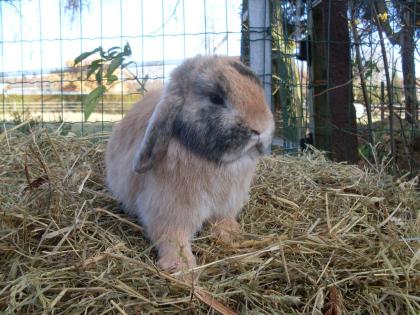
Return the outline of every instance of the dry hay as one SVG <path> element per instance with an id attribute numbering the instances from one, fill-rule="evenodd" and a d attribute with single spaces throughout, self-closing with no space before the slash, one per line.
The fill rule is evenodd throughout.
<path id="1" fill-rule="evenodd" d="M 80 138 L 41 130 L 27 136 L 16 131 L 0 134 L 0 253 L 0 314 L 103 314 L 188 313 L 197 314 L 214 313 L 235 314 L 420 314 L 419 218 L 420 196 L 415 190 L 415 181 L 394 180 L 383 172 L 383 165 L 369 171 L 328 161 L 320 153 L 299 157 L 282 156 L 266 158 L 260 165 L 250 202 L 239 217 L 247 240 L 232 246 L 223 246 L 210 237 L 208 226 L 194 239 L 193 246 L 200 265 L 195 271 L 196 283 L 161 272 L 155 266 L 156 254 L 142 234 L 142 229 L 118 210 L 118 204 L 107 194 L 103 179 L 103 157 L 106 135 Z"/>

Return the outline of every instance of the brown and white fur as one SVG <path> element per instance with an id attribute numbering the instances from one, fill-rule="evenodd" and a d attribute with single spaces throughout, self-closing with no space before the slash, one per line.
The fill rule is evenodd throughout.
<path id="1" fill-rule="evenodd" d="M 248 68 L 234 58 L 218 56 L 199 56 L 187 60 L 173 71 L 168 85 L 162 90 L 147 92 L 143 99 L 132 107 L 121 122 L 115 126 L 107 148 L 106 157 L 107 183 L 114 196 L 124 204 L 126 212 L 136 217 L 145 228 L 147 234 L 158 250 L 158 265 L 169 272 L 195 266 L 195 259 L 191 250 L 190 240 L 206 221 L 213 223 L 215 235 L 225 241 L 229 241 L 232 234 L 239 232 L 239 225 L 234 218 L 247 201 L 250 186 L 258 158 L 270 145 L 274 126 L 272 115 L 265 101 L 262 86 L 257 76 Z"/>

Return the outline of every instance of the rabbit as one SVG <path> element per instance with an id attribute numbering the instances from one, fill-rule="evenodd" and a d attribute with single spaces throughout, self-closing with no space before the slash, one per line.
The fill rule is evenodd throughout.
<path id="1" fill-rule="evenodd" d="M 107 185 L 114 196 L 123 204 L 125 212 L 137 218 L 138 222 L 144 226 L 147 235 L 157 249 L 159 267 L 168 272 L 176 272 L 197 266 L 191 248 L 190 240 L 206 221 L 213 225 L 213 234 L 223 242 L 232 242 L 235 235 L 240 235 L 240 226 L 235 217 L 247 202 L 251 183 L 258 160 L 270 147 L 274 128 L 273 116 L 266 102 L 261 82 L 252 70 L 233 57 L 221 56 L 198 56 L 186 60 L 172 71 L 169 82 L 163 89 L 147 92 L 141 100 L 130 109 L 122 120 L 114 126 L 106 151 L 106 173 Z"/>

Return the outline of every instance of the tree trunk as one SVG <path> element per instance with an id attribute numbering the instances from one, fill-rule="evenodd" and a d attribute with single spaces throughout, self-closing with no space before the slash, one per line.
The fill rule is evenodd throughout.
<path id="1" fill-rule="evenodd" d="M 357 147 L 357 133 L 355 109 L 352 104 L 352 91 L 349 29 L 347 16 L 348 2 L 336 0 L 325 1 L 312 8 L 312 35 L 313 41 L 312 52 L 314 99 L 315 145 L 320 148 L 329 152 L 332 158 L 339 161 L 347 161 L 354 164 L 358 160 Z"/>
<path id="2" fill-rule="evenodd" d="M 405 103 L 406 113 L 405 118 L 408 122 L 412 123 L 416 120 L 417 116 L 417 105 L 415 81 L 415 71 L 414 54 L 415 50 L 414 33 L 414 19 L 410 16 L 413 16 L 408 9 L 404 9 L 402 13 L 405 22 L 403 26 L 401 40 L 401 56 L 403 77 L 404 89 Z"/>
<path id="3" fill-rule="evenodd" d="M 357 147 L 357 131 L 355 110 L 352 103 L 351 59 L 350 54 L 350 43 L 347 14 L 348 6 L 348 1 L 340 1 L 331 1 L 330 16 L 330 24 L 326 25 L 330 32 L 329 40 L 327 43 L 330 57 L 328 66 L 329 72 L 329 86 L 335 88 L 328 92 L 329 103 L 331 107 L 331 113 L 333 124 L 338 127 L 333 132 L 332 139 L 333 155 L 335 159 L 342 161 L 357 162 L 358 158 Z M 326 7 L 325 14 L 328 10 Z M 342 84 L 343 86 L 336 88 Z"/>
<path id="4" fill-rule="evenodd" d="M 317 148 L 323 151 L 330 153 L 332 152 L 332 146 L 331 141 L 332 135 L 331 114 L 330 105 L 327 100 L 327 94 L 324 92 L 328 89 L 327 80 L 327 62 L 326 58 L 327 54 L 326 35 L 324 24 L 324 20 L 328 18 L 325 16 L 323 8 L 324 4 L 322 3 L 311 9 L 311 18 L 310 20 L 312 24 L 309 28 L 311 31 L 311 60 L 311 79 L 310 86 L 312 87 L 310 95 L 312 96 L 313 111 L 314 143 Z"/>

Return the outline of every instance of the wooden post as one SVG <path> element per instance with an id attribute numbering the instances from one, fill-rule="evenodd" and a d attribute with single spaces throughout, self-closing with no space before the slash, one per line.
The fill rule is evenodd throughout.
<path id="1" fill-rule="evenodd" d="M 320 3 L 316 4 L 313 4 L 310 10 L 311 18 L 311 51 L 312 55 L 311 70 L 311 82 L 310 86 L 312 91 L 311 95 L 312 97 L 314 134 L 314 139 L 316 147 L 331 154 L 332 148 L 331 137 L 332 139 L 331 115 L 330 104 L 328 103 L 326 91 L 328 87 L 327 74 L 327 45 L 325 44 L 327 40 L 327 36 L 324 25 L 326 23 L 324 19 L 328 18 L 324 16 L 323 8 L 325 4 Z"/>
<path id="2" fill-rule="evenodd" d="M 316 147 L 329 153 L 330 157 L 339 161 L 347 161 L 353 163 L 357 162 L 357 130 L 355 112 L 352 102 L 352 88 L 350 54 L 350 44 L 347 14 L 348 5 L 347 1 L 333 0 L 311 1 L 311 27 L 309 31 L 311 38 L 311 84 L 313 92 L 309 94 L 313 97 L 313 116 L 315 133 L 314 137 Z"/>
<path id="3" fill-rule="evenodd" d="M 270 0 L 249 0 L 248 4 L 249 20 L 249 37 L 250 41 L 249 45 L 250 49 L 250 66 L 262 80 L 265 92 L 266 100 L 272 111 L 273 111 L 272 100 L 272 79 L 271 64 L 272 60 L 271 55 L 271 37 L 270 28 L 271 24 L 270 13 Z"/>

